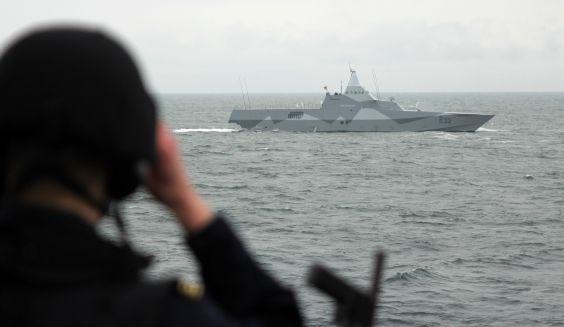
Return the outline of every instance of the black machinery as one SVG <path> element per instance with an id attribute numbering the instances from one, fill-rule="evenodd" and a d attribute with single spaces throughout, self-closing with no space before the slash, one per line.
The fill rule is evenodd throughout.
<path id="1" fill-rule="evenodd" d="M 376 311 L 377 307 L 383 268 L 384 258 L 384 252 L 378 252 L 375 257 L 374 264 L 374 269 L 371 288 L 368 292 L 361 290 L 350 284 L 321 265 L 317 264 L 312 267 L 309 274 L 308 279 L 309 284 L 333 298 L 336 302 L 336 312 L 335 321 L 338 326 L 349 327 L 365 327 L 372 326 L 376 321 Z"/>

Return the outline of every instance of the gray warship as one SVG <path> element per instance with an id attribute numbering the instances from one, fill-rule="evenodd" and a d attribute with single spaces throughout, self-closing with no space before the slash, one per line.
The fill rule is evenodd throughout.
<path id="1" fill-rule="evenodd" d="M 229 123 L 235 123 L 246 129 L 254 131 L 285 131 L 308 132 L 397 132 L 410 131 L 414 132 L 429 131 L 464 132 L 473 132 L 492 118 L 495 115 L 468 113 L 421 111 L 417 109 L 404 109 L 392 99 L 388 101 L 382 100 L 370 93 L 360 84 L 356 71 L 350 68 L 350 79 L 344 93 L 340 92 L 331 93 L 327 92 L 320 108 L 314 109 L 279 108 L 273 109 L 233 109 L 229 119 Z"/>

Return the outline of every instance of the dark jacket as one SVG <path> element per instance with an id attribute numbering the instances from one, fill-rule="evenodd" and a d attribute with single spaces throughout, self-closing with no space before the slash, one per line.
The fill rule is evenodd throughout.
<path id="1" fill-rule="evenodd" d="M 185 291 L 185 285 L 176 281 L 149 282 L 142 280 L 141 272 L 150 261 L 126 247 L 117 245 L 99 236 L 93 227 L 72 214 L 45 208 L 17 205 L 5 205 L 0 212 L 0 326 L 252 326 L 301 326 L 301 319 L 293 293 L 283 288 L 258 267 L 223 218 L 218 217 L 202 231 L 185 240 L 199 262 L 205 288 L 203 298 Z"/>

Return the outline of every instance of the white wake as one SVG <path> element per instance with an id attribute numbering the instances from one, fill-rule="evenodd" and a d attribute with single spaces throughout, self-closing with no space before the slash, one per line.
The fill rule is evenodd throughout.
<path id="1" fill-rule="evenodd" d="M 180 128 L 182 129 L 177 129 L 173 130 L 174 133 L 179 134 L 187 133 L 204 132 L 205 132 L 228 133 L 241 131 L 239 129 L 219 128 Z"/>
<path id="2" fill-rule="evenodd" d="M 489 132 L 498 132 L 499 130 L 484 128 L 485 127 L 480 127 L 476 130 L 478 131 Z"/>

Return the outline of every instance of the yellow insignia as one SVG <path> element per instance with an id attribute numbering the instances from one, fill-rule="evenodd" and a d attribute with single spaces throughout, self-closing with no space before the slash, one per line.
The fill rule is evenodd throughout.
<path id="1" fill-rule="evenodd" d="M 196 301 L 201 299 L 204 293 L 204 287 L 201 285 L 195 283 L 187 282 L 179 280 L 178 282 L 177 280 L 177 289 L 180 294 L 191 300 L 192 300 Z"/>

